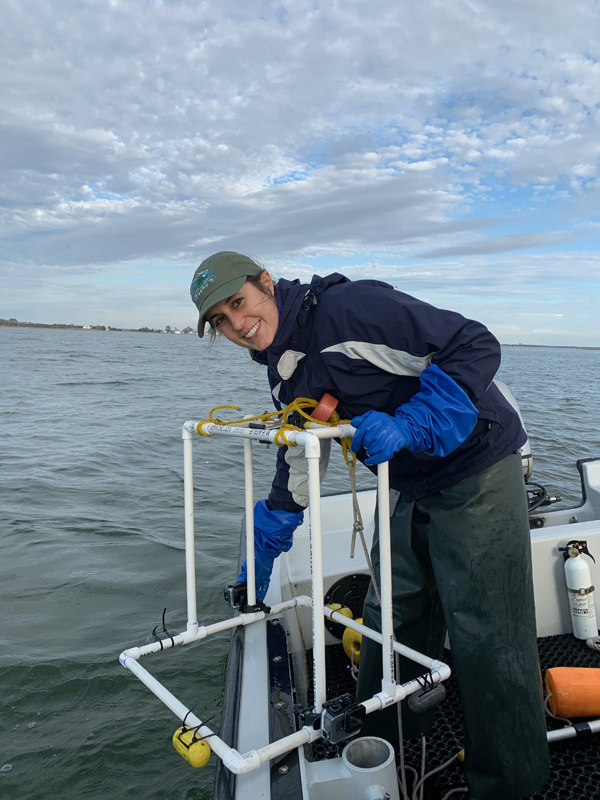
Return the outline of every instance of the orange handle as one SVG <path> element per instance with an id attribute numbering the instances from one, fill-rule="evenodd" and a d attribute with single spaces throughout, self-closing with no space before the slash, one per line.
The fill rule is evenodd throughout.
<path id="1" fill-rule="evenodd" d="M 314 410 L 311 415 L 316 420 L 322 422 L 327 422 L 335 410 L 339 402 L 336 398 L 329 394 L 325 393 Z"/>

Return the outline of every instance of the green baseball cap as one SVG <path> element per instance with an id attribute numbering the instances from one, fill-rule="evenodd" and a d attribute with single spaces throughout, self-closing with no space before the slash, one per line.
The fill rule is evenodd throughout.
<path id="1" fill-rule="evenodd" d="M 249 257 L 240 253 L 228 251 L 221 251 L 205 259 L 196 270 L 190 288 L 191 297 L 199 312 L 198 331 L 199 338 L 204 336 L 205 322 L 204 315 L 213 305 L 235 294 L 242 286 L 248 277 L 260 273 L 263 268 Z"/>

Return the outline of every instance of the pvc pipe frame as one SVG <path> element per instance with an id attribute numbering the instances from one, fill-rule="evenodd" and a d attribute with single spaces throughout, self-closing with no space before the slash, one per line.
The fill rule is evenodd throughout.
<path id="1" fill-rule="evenodd" d="M 235 774 L 243 774 L 254 770 L 263 763 L 301 746 L 321 738 L 321 732 L 306 725 L 300 730 L 264 747 L 242 754 L 228 745 L 185 706 L 141 665 L 132 651 L 125 651 L 120 658 L 122 664 L 127 668 L 163 702 L 181 721 L 185 720 L 188 728 L 197 728 L 200 736 L 205 738 L 212 750 L 222 760 L 225 767 Z M 381 692 L 362 704 L 368 714 L 398 702 L 422 688 L 422 683 L 415 679 L 403 685 L 397 686 L 393 697 L 385 692 Z M 440 671 L 435 670 L 431 672 L 433 681 L 438 682 L 445 679 Z"/>
<path id="2" fill-rule="evenodd" d="M 304 447 L 308 465 L 310 561 L 313 597 L 300 596 L 272 607 L 269 615 L 262 611 L 244 614 L 207 626 L 199 627 L 196 618 L 192 439 L 195 432 L 211 435 L 233 436 L 244 439 L 244 450 L 248 601 L 253 606 L 256 598 L 255 587 L 252 441 L 275 442 L 276 431 L 189 421 L 183 425 L 186 576 L 188 618 L 187 631 L 146 645 L 125 650 L 120 656 L 120 663 L 132 672 L 171 710 L 190 727 L 198 727 L 200 733 L 228 769 L 236 774 L 248 773 L 264 762 L 321 737 L 321 732 L 308 726 L 260 749 L 241 754 L 226 744 L 137 662 L 141 656 L 204 639 L 211 634 L 260 621 L 296 607 L 312 607 L 314 706 L 315 713 L 321 713 L 326 699 L 325 646 L 325 615 L 381 644 L 383 649 L 383 668 L 382 691 L 363 703 L 367 714 L 396 703 L 422 688 L 422 682 L 416 679 L 400 686 L 395 681 L 394 651 L 404 655 L 429 669 L 433 682 L 445 681 L 451 674 L 449 666 L 395 642 L 393 628 L 392 588 L 388 463 L 378 465 L 378 514 L 380 545 L 380 573 L 382 604 L 382 634 L 324 607 L 321 515 L 320 510 L 320 439 L 353 436 L 353 426 L 319 427 L 305 431 L 292 431 L 285 434 L 289 440 Z"/>

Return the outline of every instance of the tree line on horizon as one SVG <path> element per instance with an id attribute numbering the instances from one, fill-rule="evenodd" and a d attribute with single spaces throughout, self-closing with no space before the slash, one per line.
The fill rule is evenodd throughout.
<path id="1" fill-rule="evenodd" d="M 137 332 L 164 333 L 172 334 L 177 332 L 185 334 L 194 333 L 194 329 L 188 326 L 181 331 L 168 325 L 163 329 L 156 329 L 145 326 L 138 329 L 118 328 L 110 326 L 96 325 L 79 325 L 72 323 L 54 323 L 50 324 L 18 321 L 14 318 L 6 319 L 0 318 L 0 327 L 21 327 L 34 328 L 57 329 L 66 329 L 112 331 Z"/>

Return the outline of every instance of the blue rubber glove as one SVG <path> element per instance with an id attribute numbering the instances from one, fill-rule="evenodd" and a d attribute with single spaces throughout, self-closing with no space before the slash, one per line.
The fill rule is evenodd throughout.
<path id="1" fill-rule="evenodd" d="M 256 601 L 262 602 L 267 592 L 275 558 L 282 552 L 286 552 L 291 549 L 293 542 L 293 534 L 296 528 L 303 523 L 303 512 L 298 513 L 279 510 L 269 510 L 265 499 L 261 499 L 254 507 L 254 537 Z M 247 582 L 246 568 L 246 561 L 244 561 L 240 574 L 235 583 Z"/>
<path id="2" fill-rule="evenodd" d="M 365 459 L 365 464 L 374 465 L 390 460 L 394 454 L 403 448 L 416 452 L 423 452 L 429 455 L 446 456 L 463 443 L 475 427 L 478 411 L 462 388 L 436 365 L 431 365 L 421 373 L 421 390 L 396 410 L 394 416 L 372 410 L 351 420 L 351 424 L 357 429 L 352 441 L 351 449 L 356 453 L 364 446 L 369 457 Z"/>

